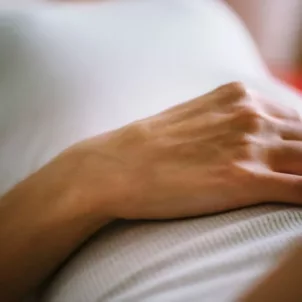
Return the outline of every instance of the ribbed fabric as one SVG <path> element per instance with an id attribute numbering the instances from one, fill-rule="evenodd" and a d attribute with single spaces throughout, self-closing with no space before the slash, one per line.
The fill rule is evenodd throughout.
<path id="1" fill-rule="evenodd" d="M 254 280 L 258 278 L 270 269 L 285 252 L 298 236 L 302 236 L 302 209 L 286 206 L 277 205 L 273 206 L 259 206 L 206 217 L 166 222 L 119 222 L 108 227 L 102 231 L 83 247 L 81 251 L 61 270 L 45 293 L 43 302 L 96 302 L 119 301 L 127 302 L 144 301 L 152 302 L 159 301 L 233 301 L 252 284 Z"/>

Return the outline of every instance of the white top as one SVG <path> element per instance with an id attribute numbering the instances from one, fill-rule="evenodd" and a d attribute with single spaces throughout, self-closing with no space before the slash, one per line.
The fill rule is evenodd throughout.
<path id="1" fill-rule="evenodd" d="M 115 0 L 87 5 L 47 4 L 27 9 L 2 11 L 0 17 L 0 195 L 73 142 L 149 115 L 206 92 L 225 82 L 241 80 L 264 95 L 294 107 L 302 113 L 301 100 L 297 93 L 271 78 L 260 59 L 252 41 L 243 26 L 222 2 L 211 0 Z M 302 210 L 285 206 L 261 206 L 213 216 L 169 222 L 121 223 L 109 227 L 94 238 L 62 268 L 45 291 L 43 301 L 49 302 L 142 301 L 232 301 L 256 278 L 267 270 L 274 260 L 293 238 L 302 233 Z"/>

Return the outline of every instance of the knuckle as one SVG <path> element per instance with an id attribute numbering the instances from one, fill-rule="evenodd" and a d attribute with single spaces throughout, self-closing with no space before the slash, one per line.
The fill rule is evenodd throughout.
<path id="1" fill-rule="evenodd" d="M 246 100 L 249 99 L 249 93 L 247 88 L 244 83 L 238 82 L 232 82 L 221 86 L 217 89 L 215 94 L 217 98 L 218 106 L 223 109 L 226 105 L 229 106 L 231 105 L 245 103 Z"/>
<path id="2" fill-rule="evenodd" d="M 148 134 L 146 130 L 146 128 L 142 122 L 134 122 L 120 129 L 118 133 L 118 137 L 120 141 L 121 144 L 129 145 L 133 145 L 139 143 L 143 143 L 147 140 Z"/>
<path id="3" fill-rule="evenodd" d="M 242 130 L 245 132 L 256 132 L 260 130 L 263 122 L 263 118 L 259 112 L 254 108 L 251 106 L 247 106 L 245 105 L 239 109 L 238 117 L 241 124 Z"/>
<path id="4" fill-rule="evenodd" d="M 291 109 L 291 115 L 294 120 L 301 121 L 302 120 L 301 117 L 300 113 L 296 110 L 295 109 Z"/>
<path id="5" fill-rule="evenodd" d="M 226 84 L 224 87 L 225 90 L 231 94 L 234 98 L 235 99 L 242 99 L 247 97 L 249 93 L 248 94 L 248 89 L 246 85 L 244 83 L 240 82 L 233 82 Z"/>
<path id="6" fill-rule="evenodd" d="M 251 137 L 251 136 L 244 132 L 239 136 L 239 144 L 242 148 L 249 149 L 253 143 L 253 141 Z"/>

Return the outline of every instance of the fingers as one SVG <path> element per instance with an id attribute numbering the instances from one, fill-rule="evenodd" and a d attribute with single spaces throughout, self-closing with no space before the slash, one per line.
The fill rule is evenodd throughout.
<path id="1" fill-rule="evenodd" d="M 269 163 L 272 168 L 275 172 L 293 174 L 298 175 L 302 175 L 302 142 L 294 141 L 283 141 L 280 145 L 273 149 L 269 153 Z"/>
<path id="2" fill-rule="evenodd" d="M 296 110 L 282 105 L 276 102 L 273 102 L 266 99 L 260 96 L 257 96 L 257 99 L 261 102 L 261 106 L 266 112 L 274 117 L 281 119 L 284 119 L 290 121 L 301 122 L 301 118 L 299 114 Z"/>
<path id="3" fill-rule="evenodd" d="M 285 140 L 302 141 L 302 123 L 300 122 L 292 122 L 288 121 L 290 122 L 280 122 L 278 128 L 279 126 L 280 134 L 281 138 Z"/>
<path id="4" fill-rule="evenodd" d="M 264 195 L 263 202 L 283 202 L 295 204 L 302 205 L 302 176 L 293 175 L 289 174 L 277 173 L 271 173 L 263 182 L 263 184 L 266 189 Z"/>

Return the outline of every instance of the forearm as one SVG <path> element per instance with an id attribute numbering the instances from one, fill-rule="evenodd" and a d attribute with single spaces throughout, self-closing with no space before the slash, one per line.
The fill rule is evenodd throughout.
<path id="1" fill-rule="evenodd" d="M 17 186 L 0 201 L 0 272 L 1 300 L 14 301 L 41 282 L 82 242 L 112 218 L 131 219 L 164 219 L 195 216 L 276 200 L 301 205 L 302 182 L 300 161 L 302 157 L 300 142 L 302 141 L 300 116 L 294 112 L 279 108 L 254 96 L 240 83 L 232 83 L 221 87 L 201 97 L 170 109 L 151 117 L 79 143 L 37 173 Z M 272 144 L 264 143 L 263 137 L 272 137 Z"/>
<path id="2" fill-rule="evenodd" d="M 76 168 L 70 161 L 62 160 L 58 163 L 52 163 L 19 184 L 2 198 L 0 202 L 0 300 L 8 302 L 13 301 L 20 301 L 29 291 L 34 289 L 62 263 L 67 256 L 92 234 L 110 221 L 89 207 L 85 200 L 81 200 L 82 195 L 78 187 L 73 187 L 72 178 Z"/>
<path id="3" fill-rule="evenodd" d="M 285 301 L 289 302 L 293 302 L 300 301 L 302 294 L 302 244 L 300 243 L 290 255 L 279 264 L 277 268 L 273 271 L 249 293 L 247 294 L 245 298 L 241 299 L 240 302 L 264 302 L 268 301 L 281 302 Z"/>

